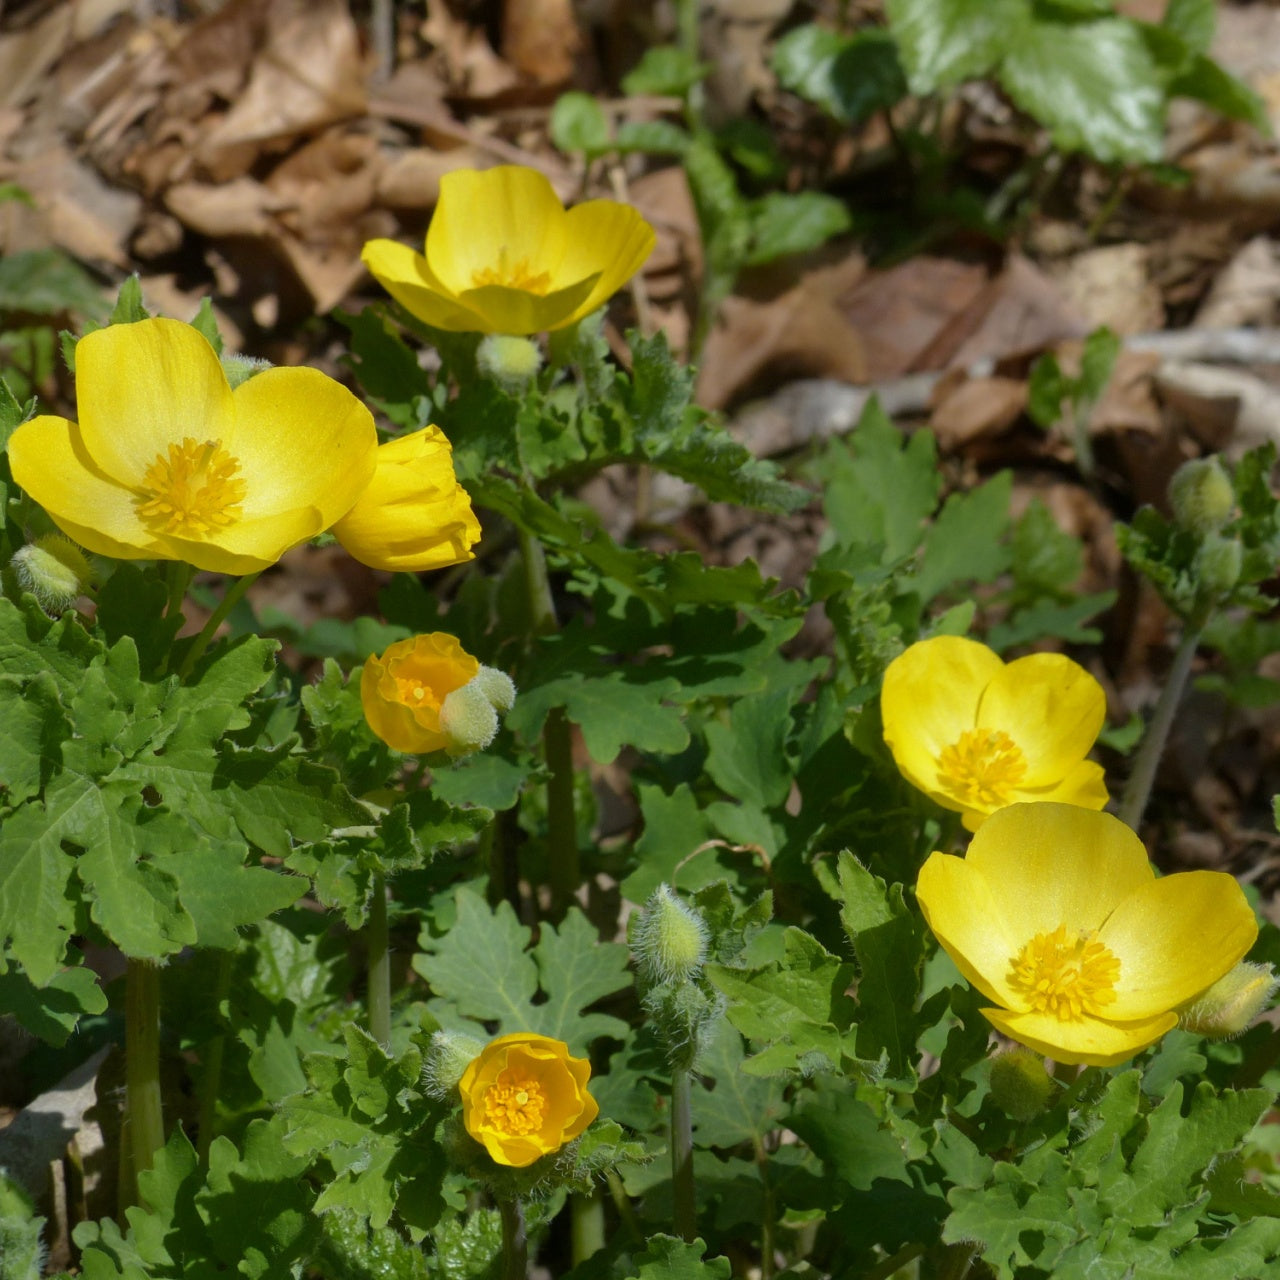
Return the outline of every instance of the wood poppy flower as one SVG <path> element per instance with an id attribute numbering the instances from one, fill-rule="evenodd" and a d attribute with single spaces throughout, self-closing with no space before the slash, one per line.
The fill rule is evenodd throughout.
<path id="1" fill-rule="evenodd" d="M 459 1084 L 463 1110 L 463 1123 L 468 1133 L 483 1145 L 496 1163 L 518 1168 L 524 1168 L 579 1136 L 598 1115 L 598 1106 L 586 1088 L 591 1070 L 589 1060 L 572 1057 L 565 1042 L 533 1033 L 515 1033 L 492 1040 L 464 1071 Z"/>
<path id="2" fill-rule="evenodd" d="M 389 239 L 376 239 L 365 244 L 361 259 L 380 284 L 411 313 L 430 326 L 450 331 L 525 335 L 567 327 L 599 307 L 641 267 L 654 247 L 655 235 L 648 223 L 630 206 L 606 199 L 591 200 L 566 211 L 545 175 L 523 166 L 501 166 L 483 171 L 457 170 L 442 177 L 439 200 L 426 236 L 425 255 Z"/>
<path id="3" fill-rule="evenodd" d="M 964 826 L 972 832 L 993 812 L 1012 803 L 1046 799 L 1100 810 L 1109 800 L 1101 766 L 1085 758 L 1105 720 L 1105 696 L 1099 683 L 1079 665 L 1060 654 L 1034 654 L 1006 663 L 988 647 L 965 637 L 940 636 L 915 643 L 889 665 L 884 677 L 881 706 L 885 740 L 902 775 L 944 808 L 961 813 Z"/>
<path id="4" fill-rule="evenodd" d="M 395 749 L 411 753 L 424 754 L 449 748 L 454 741 L 441 723 L 441 713 L 447 696 L 469 684 L 480 671 L 480 663 L 463 649 L 456 637 L 437 631 L 393 643 L 379 656 L 371 656 L 365 663 L 361 680 L 361 700 L 366 720 L 375 734 Z"/>
<path id="5" fill-rule="evenodd" d="M 51 415 L 38 416 L 16 428 L 7 446 L 14 479 L 70 538 L 92 552 L 115 558 L 176 560 L 223 574 L 247 574 L 268 567 L 290 548 L 326 530 L 353 506 L 374 475 L 377 437 L 370 411 L 342 385 L 313 368 L 272 368 L 231 389 L 214 348 L 194 327 L 174 320 L 157 318 L 98 329 L 76 343 L 77 422 Z"/>
<path id="6" fill-rule="evenodd" d="M 983 823 L 963 857 L 934 852 L 919 873 L 915 894 L 930 928 L 967 980 L 997 1005 L 981 1012 L 1002 1033 L 1059 1062 L 1107 1066 L 1122 1063 L 1177 1025 L 1178 1009 L 1197 998 L 1233 968 L 1257 937 L 1256 919 L 1237 881 L 1225 872 L 1193 871 L 1156 878 L 1140 839 L 1123 823 L 1109 814 L 1060 803 L 1020 803 L 1000 810 Z"/>

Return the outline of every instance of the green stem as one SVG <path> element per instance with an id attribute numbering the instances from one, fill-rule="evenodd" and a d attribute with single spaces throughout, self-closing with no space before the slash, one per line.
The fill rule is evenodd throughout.
<path id="1" fill-rule="evenodd" d="M 132 1156 L 133 1187 L 130 1193 L 132 1199 L 139 1200 L 136 1183 L 137 1176 L 151 1168 L 155 1155 L 164 1146 L 164 1136 L 159 1068 L 159 1034 L 160 1024 L 159 967 L 152 961 L 129 957 L 126 970 L 126 1121 L 129 1131 Z"/>
<path id="2" fill-rule="evenodd" d="M 226 1023 L 222 1013 L 222 1004 L 229 997 L 234 956 L 234 951 L 225 950 L 219 953 L 213 1007 L 221 1027 L 210 1045 L 200 1092 L 197 1155 L 202 1166 L 207 1166 L 208 1153 L 217 1128 L 217 1110 L 226 1043 Z"/>
<path id="3" fill-rule="evenodd" d="M 368 955 L 368 984 L 367 1003 L 370 1034 L 386 1049 L 390 1049 L 391 1003 L 388 918 L 385 874 L 377 871 L 373 876 L 372 895 L 365 930 Z"/>
<path id="4" fill-rule="evenodd" d="M 498 1202 L 501 1217 L 503 1236 L 503 1255 L 504 1261 L 502 1280 L 527 1280 L 528 1268 L 528 1246 L 526 1226 L 521 1201 L 503 1199 Z"/>
<path id="5" fill-rule="evenodd" d="M 261 574 L 255 573 L 238 579 L 227 591 L 219 604 L 191 645 L 178 671 L 179 679 L 185 681 L 209 645 L 218 629 L 235 606 Z"/>
<path id="6" fill-rule="evenodd" d="M 548 875 L 551 891 L 553 916 L 559 917 L 566 911 L 582 880 L 577 838 L 571 729 L 563 707 L 555 707 L 548 713 L 543 730 L 543 746 L 548 775 L 547 791 L 548 827 Z M 543 548 L 538 540 L 523 527 L 518 532 L 525 572 L 532 631 L 536 636 L 553 632 L 558 626 Z"/>
<path id="7" fill-rule="evenodd" d="M 1151 721 L 1136 754 L 1132 773 L 1125 789 L 1118 816 L 1133 829 L 1137 831 L 1147 804 L 1162 754 L 1187 681 L 1204 624 L 1202 619 L 1196 626 L 1189 624 L 1180 644 Z"/>
<path id="8" fill-rule="evenodd" d="M 689 1069 L 675 1069 L 672 1075 L 671 1145 L 673 1197 L 674 1204 L 673 1223 L 676 1233 L 686 1242 L 690 1243 L 697 1237 L 696 1196 L 693 1168 L 692 1134 L 691 1075 Z"/>
<path id="9" fill-rule="evenodd" d="M 755 1140 L 755 1159 L 763 1188 L 761 1212 L 761 1255 L 760 1272 L 761 1280 L 773 1280 L 774 1268 L 776 1213 L 774 1192 L 769 1179 L 769 1155 L 763 1143 L 757 1136 Z"/>
<path id="10" fill-rule="evenodd" d="M 614 1169 L 607 1169 L 604 1176 L 612 1200 L 622 1222 L 635 1242 L 643 1242 L 645 1238 L 645 1231 L 631 1202 L 621 1178 Z"/>
<path id="11" fill-rule="evenodd" d="M 195 573 L 195 568 L 181 561 L 169 561 L 166 572 L 168 594 L 165 615 L 172 618 L 180 609 L 191 581 Z"/>
<path id="12" fill-rule="evenodd" d="M 574 1195 L 570 1202 L 570 1218 L 572 1262 L 575 1267 L 585 1261 L 605 1247 L 604 1207 L 598 1192 L 591 1195 Z"/>

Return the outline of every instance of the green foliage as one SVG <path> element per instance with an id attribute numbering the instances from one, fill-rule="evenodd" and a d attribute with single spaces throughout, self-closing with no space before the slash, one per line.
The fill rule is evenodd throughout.
<path id="1" fill-rule="evenodd" d="M 38 1280 L 43 1275 L 45 1252 L 41 1235 L 45 1219 L 36 1215 L 30 1200 L 17 1184 L 0 1172 L 0 1280 Z"/>

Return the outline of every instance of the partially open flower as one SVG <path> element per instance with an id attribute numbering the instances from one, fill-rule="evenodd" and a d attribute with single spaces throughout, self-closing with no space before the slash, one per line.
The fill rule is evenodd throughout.
<path id="1" fill-rule="evenodd" d="M 572 1057 L 565 1042 L 533 1033 L 515 1033 L 492 1040 L 470 1064 L 460 1079 L 464 1126 L 498 1164 L 523 1169 L 579 1136 L 598 1115 L 598 1106 L 585 1087 L 591 1072 L 589 1060 Z"/>
<path id="2" fill-rule="evenodd" d="M 1183 872 L 1156 879 L 1140 839 L 1112 815 L 1065 804 L 1015 804 L 992 815 L 976 833 L 964 858 L 933 852 L 920 872 L 915 893 L 929 926 L 966 979 L 999 1006 L 981 1010 L 1003 1034 L 1059 1062 L 1114 1066 L 1153 1043 L 1178 1023 L 1178 1010 L 1212 986 L 1242 958 L 1257 937 L 1257 921 L 1237 881 L 1225 872 Z"/>
<path id="3" fill-rule="evenodd" d="M 422 754 L 449 748 L 454 742 L 441 722 L 441 709 L 450 694 L 471 682 L 481 667 L 476 659 L 464 651 L 455 636 L 438 632 L 416 636 L 390 645 L 381 656 L 371 656 L 364 665 L 361 682 L 361 700 L 366 719 L 375 734 L 398 751 Z"/>
<path id="4" fill-rule="evenodd" d="M 961 813 L 965 828 L 974 832 L 988 815 L 1009 804 L 1038 800 L 1057 801 L 1101 810 L 1108 798 L 1101 766 L 1085 758 L 1105 720 L 1105 696 L 1099 683 L 1079 665 L 1060 654 L 1033 654 L 1006 664 L 987 646 L 961 637 L 941 636 L 915 643 L 890 664 L 885 674 L 881 703 L 885 739 L 903 776 L 944 808 Z"/>
<path id="5" fill-rule="evenodd" d="M 371 412 L 344 387 L 314 368 L 269 368 L 232 390 L 213 347 L 193 326 L 158 317 L 100 329 L 79 340 L 76 347 L 77 422 L 46 414 L 19 425 L 7 445 L 14 479 L 69 537 L 92 552 L 116 558 L 177 560 L 224 574 L 247 574 L 273 565 L 286 550 L 324 531 L 351 508 L 374 474 L 377 439 Z"/>
<path id="6" fill-rule="evenodd" d="M 374 477 L 351 509 L 333 527 L 333 534 L 354 558 L 371 567 L 391 571 L 414 572 L 444 568 L 474 558 L 470 548 L 480 537 L 480 526 L 467 493 L 457 481 L 451 458 L 451 444 L 435 425 L 391 440 L 378 447 Z"/>
<path id="7" fill-rule="evenodd" d="M 439 201 L 427 233 L 424 256 L 393 240 L 377 239 L 366 243 L 361 257 L 371 273 L 398 302 L 426 324 L 449 331 L 526 335 L 565 327 L 599 307 L 641 267 L 656 243 L 652 228 L 632 207 L 609 200 L 591 200 L 566 211 L 545 175 L 525 166 L 501 166 L 483 171 L 457 170 L 442 177 Z"/>

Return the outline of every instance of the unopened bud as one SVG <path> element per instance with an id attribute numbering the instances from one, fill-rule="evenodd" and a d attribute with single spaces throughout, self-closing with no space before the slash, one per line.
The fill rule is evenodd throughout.
<path id="1" fill-rule="evenodd" d="M 497 712 L 504 715 L 511 710 L 515 700 L 517 690 L 513 681 L 506 673 L 496 668 L 481 665 L 477 674 L 470 683 L 479 688 Z"/>
<path id="2" fill-rule="evenodd" d="M 497 733 L 498 717 L 494 707 L 474 678 L 466 684 L 446 695 L 440 707 L 439 718 L 440 729 L 449 740 L 447 749 L 451 755 L 464 755 L 487 747 Z"/>
<path id="3" fill-rule="evenodd" d="M 633 949 L 642 975 L 650 984 L 687 982 L 699 973 L 706 958 L 708 929 L 700 913 L 684 904 L 667 885 L 661 883 L 650 897 L 633 935 Z"/>
<path id="4" fill-rule="evenodd" d="M 238 355 L 221 355 L 220 360 L 229 384 L 233 390 L 257 374 L 273 367 L 271 362 L 264 359 L 236 354 Z"/>
<path id="5" fill-rule="evenodd" d="M 1028 1122 L 1043 1112 L 1052 1093 L 1053 1083 L 1040 1057 L 1025 1049 L 1016 1049 L 1000 1055 L 992 1061 L 990 1071 L 990 1090 L 993 1101 L 1011 1118 L 1020 1122 Z"/>
<path id="6" fill-rule="evenodd" d="M 35 596 L 46 613 L 57 615 L 71 607 L 92 581 L 93 573 L 87 556 L 76 544 L 62 534 L 48 534 L 19 549 L 12 557 L 11 565 L 19 587 Z"/>
<path id="7" fill-rule="evenodd" d="M 481 375 L 490 379 L 511 395 L 520 395 L 538 374 L 542 363 L 541 353 L 537 345 L 527 338 L 495 334 L 490 334 L 481 341 L 476 352 L 477 368 Z"/>
<path id="8" fill-rule="evenodd" d="M 1223 537 L 1215 533 L 1204 534 L 1202 543 L 1196 554 L 1193 566 L 1193 572 L 1198 588 L 1207 595 L 1220 596 L 1230 591 L 1238 582 L 1243 564 L 1243 547 L 1237 539 Z"/>
<path id="9" fill-rule="evenodd" d="M 1228 1038 L 1244 1032 L 1270 1002 L 1280 984 L 1270 964 L 1241 962 L 1181 1012 L 1179 1024 L 1185 1030 L 1212 1038 Z"/>
<path id="10" fill-rule="evenodd" d="M 447 1100 L 457 1088 L 463 1074 L 472 1061 L 479 1055 L 484 1046 L 479 1040 L 460 1032 L 439 1030 L 432 1035 L 424 1060 L 422 1075 L 424 1091 L 430 1096 L 439 1100 Z"/>
<path id="11" fill-rule="evenodd" d="M 1203 534 L 1214 532 L 1222 527 L 1231 516 L 1236 501 L 1231 480 L 1215 455 L 1207 458 L 1191 460 L 1183 464 L 1173 476 L 1169 488 L 1169 499 L 1178 523 L 1190 531 Z"/>

